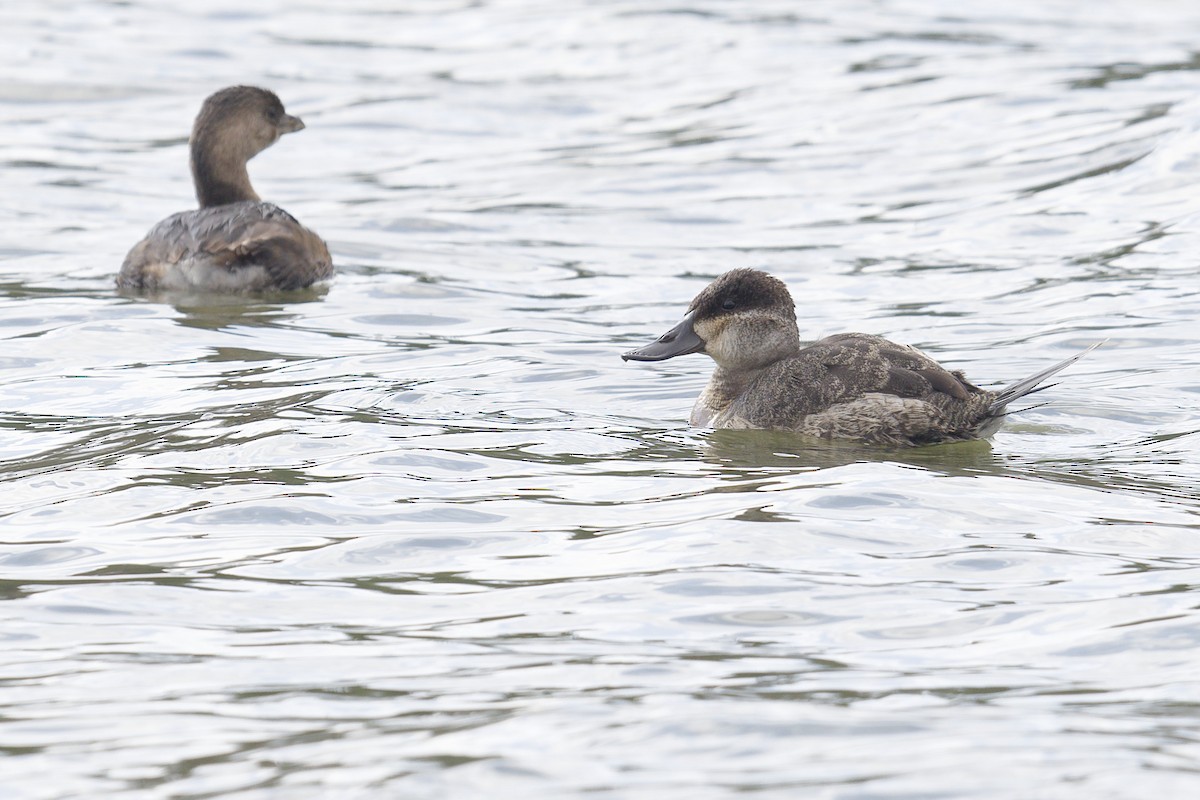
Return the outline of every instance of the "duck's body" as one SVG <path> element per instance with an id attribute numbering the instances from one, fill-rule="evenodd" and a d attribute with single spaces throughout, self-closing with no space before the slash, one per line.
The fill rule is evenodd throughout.
<path id="1" fill-rule="evenodd" d="M 195 123 L 191 139 L 191 166 L 200 209 L 177 213 L 158 223 L 128 254 L 117 278 L 117 286 L 124 289 L 173 291 L 246 292 L 303 288 L 333 275 L 333 262 L 322 239 L 278 206 L 261 201 L 251 186 L 245 163 L 286 133 L 304 129 L 301 119 L 287 114 L 277 97 L 267 90 L 241 86 L 222 90 L 207 98 Z"/>
<path id="2" fill-rule="evenodd" d="M 872 335 L 852 333 L 834 335 L 805 346 L 800 343 L 792 299 L 783 283 L 761 271 L 742 269 L 725 273 L 696 297 L 682 322 L 651 345 L 624 354 L 626 360 L 654 361 L 694 352 L 709 353 L 718 365 L 691 413 L 690 424 L 707 427 L 788 430 L 819 438 L 852 440 L 883 445 L 917 445 L 988 437 L 997 430 L 1009 403 L 1036 390 L 1046 379 L 1077 360 L 1082 353 L 1000 391 L 988 391 L 971 384 L 961 372 L 947 370 L 919 350 Z"/>

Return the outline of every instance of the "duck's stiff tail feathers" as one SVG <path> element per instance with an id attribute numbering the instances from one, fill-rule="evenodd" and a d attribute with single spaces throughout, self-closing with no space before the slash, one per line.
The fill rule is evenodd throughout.
<path id="1" fill-rule="evenodd" d="M 1074 363 L 1108 340 L 1100 340 L 1083 351 L 1037 373 L 1014 383 L 1000 390 L 988 408 L 989 416 L 999 416 L 1007 405 L 1017 399 L 1047 387 L 1042 385 L 1046 380 Z"/>

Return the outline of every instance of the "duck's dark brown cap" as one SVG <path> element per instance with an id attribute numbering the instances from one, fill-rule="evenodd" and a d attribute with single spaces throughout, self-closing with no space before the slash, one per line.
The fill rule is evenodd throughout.
<path id="1" fill-rule="evenodd" d="M 751 268 L 737 268 L 724 273 L 707 286 L 692 300 L 688 310 L 696 312 L 701 317 L 714 317 L 725 311 L 775 307 L 794 309 L 792 298 L 785 284 L 777 278 L 763 271 Z M 727 301 L 734 301 L 732 306 L 726 305 Z"/>

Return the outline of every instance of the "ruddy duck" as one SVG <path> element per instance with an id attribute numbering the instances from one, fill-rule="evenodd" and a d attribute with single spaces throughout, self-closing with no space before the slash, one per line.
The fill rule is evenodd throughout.
<path id="1" fill-rule="evenodd" d="M 220 90 L 206 99 L 194 124 L 190 142 L 190 164 L 200 209 L 177 213 L 158 223 L 128 254 L 116 279 L 118 288 L 141 290 L 187 290 L 221 292 L 245 292 L 302 288 L 333 276 L 333 264 L 328 250 L 321 238 L 279 207 L 262 201 L 252 187 L 245 164 L 284 134 L 304 129 L 301 119 L 286 113 L 280 99 L 272 92 L 258 87 L 236 86 Z"/>
<path id="2" fill-rule="evenodd" d="M 1010 402 L 1038 390 L 1042 383 L 1100 344 L 996 392 L 973 386 L 960 371 L 948 371 L 919 350 L 869 334 L 839 333 L 806 346 L 800 344 L 794 302 L 783 282 L 759 270 L 736 269 L 722 275 L 696 296 L 682 321 L 650 345 L 622 354 L 624 360 L 657 361 L 691 353 L 707 353 L 717 364 L 709 383 L 695 404 L 690 417 L 691 425 L 718 428 L 789 430 L 814 437 L 890 445 L 918 445 L 988 437 L 997 430 Z"/>

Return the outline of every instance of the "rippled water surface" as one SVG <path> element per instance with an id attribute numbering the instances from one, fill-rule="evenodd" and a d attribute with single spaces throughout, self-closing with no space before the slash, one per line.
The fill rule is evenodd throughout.
<path id="1" fill-rule="evenodd" d="M 0 641 L 0 780 L 5 798 L 465 798 L 469 797 L 1176 798 L 1200 793 L 1200 354 L 1196 348 L 1200 257 L 1200 5 L 1187 2 L 772 2 L 765 0 L 258 3 L 8 2 L 0 26 Z M 860 329 L 918 345 L 987 386 L 1005 383 L 1107 338 L 992 441 L 899 452 L 816 446 L 779 434 L 687 429 L 686 416 L 712 365 L 701 355 L 654 365 L 622 363 L 618 354 L 665 331 L 710 278 L 736 265 L 765 267 L 790 283 L 806 335 Z M 185 139 L 202 97 L 233 82 L 271 86 L 307 124 L 250 164 L 258 190 L 327 238 L 340 272 L 330 287 L 297 295 L 231 299 L 118 297 L 111 281 L 127 249 L 160 217 L 193 205 Z"/>

